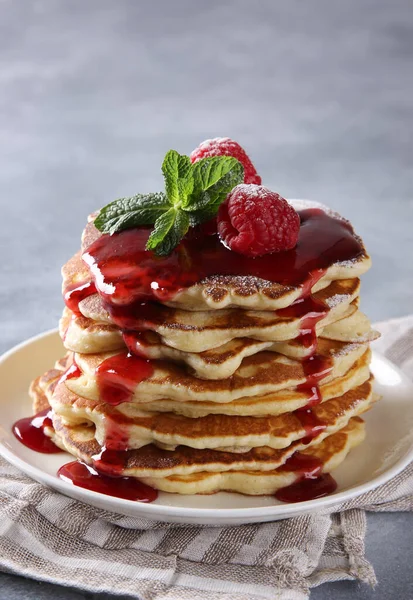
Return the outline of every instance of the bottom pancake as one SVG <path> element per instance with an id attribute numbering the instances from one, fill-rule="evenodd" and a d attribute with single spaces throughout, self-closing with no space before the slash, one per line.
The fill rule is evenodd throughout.
<path id="1" fill-rule="evenodd" d="M 202 472 L 218 473 L 232 471 L 250 471 L 259 472 L 270 471 L 280 468 L 296 451 L 300 452 L 318 444 L 331 435 L 326 430 L 310 440 L 299 440 L 282 449 L 275 449 L 267 446 L 257 447 L 243 453 L 212 449 L 199 449 L 186 446 L 178 446 L 172 451 L 161 448 L 153 444 L 149 444 L 140 448 L 122 451 L 116 450 L 109 450 L 101 446 L 94 437 L 95 433 L 94 428 L 86 425 L 69 426 L 65 424 L 60 416 L 52 413 L 54 431 L 50 429 L 50 437 L 78 459 L 94 467 L 99 471 L 108 475 L 127 476 L 140 478 L 147 477 L 161 478 L 178 475 L 189 475 Z"/>
<path id="2" fill-rule="evenodd" d="M 172 476 L 163 478 L 149 477 L 140 478 L 142 482 L 158 490 L 171 493 L 186 494 L 211 494 L 221 491 L 241 493 L 245 495 L 272 495 L 282 488 L 289 486 L 303 479 L 306 475 L 300 470 L 288 470 L 288 463 L 276 470 L 263 472 L 247 471 L 215 473 L 202 472 L 184 476 Z M 362 443 L 365 437 L 365 430 L 364 423 L 360 417 L 354 417 L 344 429 L 328 437 L 319 444 L 301 452 L 300 455 L 315 460 L 315 465 L 319 461 L 320 469 L 317 473 L 329 473 L 338 467 L 344 460 L 352 448 Z"/>
<path id="3" fill-rule="evenodd" d="M 298 449 L 289 455 L 283 464 L 270 470 L 263 471 L 246 469 L 215 472 L 202 471 L 186 474 L 178 474 L 160 477 L 139 474 L 139 480 L 157 490 L 185 495 L 204 494 L 212 494 L 221 491 L 241 493 L 245 495 L 272 495 L 282 488 L 292 485 L 306 478 L 308 474 L 306 465 L 311 464 L 310 478 L 315 470 L 317 476 L 330 473 L 344 461 L 350 450 L 362 443 L 365 438 L 365 426 L 361 417 L 353 417 L 345 427 L 314 445 Z M 71 452 L 86 463 L 90 461 L 99 472 L 112 475 L 133 477 L 131 465 L 124 469 L 120 468 L 117 453 L 111 454 L 109 462 L 105 465 L 96 457 L 79 456 L 79 453 Z M 46 432 L 60 448 L 68 450 L 67 439 L 49 428 Z M 148 453 L 149 464 L 153 458 L 160 460 L 159 467 L 163 466 L 159 456 L 151 456 L 154 447 L 150 445 L 142 449 Z M 83 442 L 87 444 L 87 433 Z"/>

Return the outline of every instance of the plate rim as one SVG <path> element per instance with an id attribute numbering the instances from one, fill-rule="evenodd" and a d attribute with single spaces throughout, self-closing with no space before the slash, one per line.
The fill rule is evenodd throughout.
<path id="1" fill-rule="evenodd" d="M 160 504 L 139 502 L 108 496 L 112 506 L 107 509 L 111 512 L 117 513 L 117 507 L 127 509 L 137 508 L 140 517 L 144 516 L 151 520 L 162 518 L 166 521 L 170 518 L 185 520 L 220 518 L 232 520 L 253 519 L 263 521 L 277 517 L 282 518 L 304 513 L 342 503 L 374 489 L 391 479 L 403 470 L 413 459 L 413 444 L 391 467 L 369 481 L 322 498 L 302 502 L 258 507 L 210 508 L 202 508 L 164 505 Z M 76 487 L 32 465 L 18 456 L 10 449 L 0 441 L 0 454 L 4 459 L 30 477 L 62 493 L 70 496 L 69 491 Z M 58 336 L 58 328 L 52 328 L 24 340 L 3 353 L 0 357 L 0 367 L 15 354 L 41 340 Z M 403 382 L 411 385 L 413 392 L 413 384 L 405 373 L 380 353 L 373 350 L 373 354 L 378 356 L 400 375 Z M 90 497 L 90 503 L 95 506 L 92 500 L 104 502 L 103 494 L 77 487 L 80 495 L 84 497 L 85 503 Z M 118 514 L 126 514 L 121 509 Z"/>

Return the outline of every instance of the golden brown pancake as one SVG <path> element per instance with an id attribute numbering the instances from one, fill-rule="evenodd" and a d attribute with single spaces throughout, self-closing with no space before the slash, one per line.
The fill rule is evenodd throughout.
<path id="1" fill-rule="evenodd" d="M 136 328 L 136 334 L 119 330 L 96 293 L 79 302 L 80 316 L 65 308 L 59 330 L 69 354 L 31 384 L 30 392 L 35 412 L 50 407 L 54 429 L 47 427 L 45 433 L 75 457 L 109 475 L 136 477 L 159 490 L 183 494 L 212 493 L 223 490 L 255 495 L 271 493 L 298 480 L 303 473 L 292 471 L 290 458 L 300 453 L 319 460 L 323 473 L 330 473 L 364 437 L 364 425 L 359 415 L 369 409 L 376 399 L 369 370 L 370 353 L 369 342 L 376 337 L 367 318 L 359 311 L 360 275 L 370 267 L 370 259 L 360 239 L 361 252 L 357 259 L 332 263 L 311 290 L 312 300 L 283 311 L 309 292 L 303 284 L 287 285 L 250 276 L 212 276 L 177 292 L 171 300 L 141 308 L 140 320 L 128 325 Z M 63 288 L 91 281 L 91 274 L 81 254 L 101 235 L 94 226 L 92 215 L 82 237 L 82 248 L 63 268 Z M 107 387 L 109 379 L 116 388 L 131 384 L 130 395 L 112 397 Z M 126 342 L 139 356 L 151 360 L 151 364 L 126 356 Z M 322 370 L 324 378 L 311 380 L 311 368 Z M 124 353 L 126 362 L 114 367 L 113 357 Z M 320 403 L 308 409 L 310 398 L 319 397 Z M 329 308 L 317 322 L 321 305 Z M 138 376 L 145 364 L 146 379 Z M 124 401 L 117 405 L 110 403 L 121 397 Z M 106 382 L 99 376 L 106 372 Z M 69 377 L 63 374 L 70 366 Z"/>
<path id="2" fill-rule="evenodd" d="M 179 446 L 173 451 L 163 449 L 153 444 L 149 444 L 140 448 L 117 453 L 118 458 L 116 471 L 118 476 L 129 476 L 142 478 L 163 478 L 177 475 L 181 476 L 204 472 L 215 473 L 222 473 L 230 471 L 250 471 L 258 473 L 272 471 L 282 466 L 296 452 L 306 451 L 310 448 L 320 444 L 324 439 L 332 438 L 324 432 L 307 443 L 296 441 L 286 448 L 280 449 L 274 449 L 267 447 L 258 447 L 243 453 L 237 453 L 207 449 L 196 449 L 185 446 Z M 69 452 L 87 464 L 95 465 L 100 471 L 114 473 L 111 464 L 105 462 L 101 446 L 94 437 L 94 428 L 85 425 L 67 426 L 59 415 L 53 414 L 53 423 L 55 432 L 52 437 L 53 440 L 57 439 Z M 346 427 L 361 421 L 360 417 L 353 417 Z M 115 455 L 112 454 L 111 463 Z"/>
<path id="3" fill-rule="evenodd" d="M 271 495 L 279 490 L 300 480 L 300 474 L 289 471 L 282 467 L 269 471 L 227 471 L 218 473 L 202 472 L 185 475 L 175 475 L 163 478 L 155 477 L 145 477 L 141 478 L 143 482 L 159 490 L 172 493 L 187 494 L 209 494 L 221 491 L 236 492 L 248 495 Z M 323 440 L 320 444 L 302 451 L 307 457 L 319 459 L 323 465 L 322 470 L 323 474 L 332 472 L 343 462 L 351 449 L 361 444 L 365 437 L 365 430 L 363 420 L 355 416 L 345 428 Z"/>
<path id="4" fill-rule="evenodd" d="M 288 315 L 274 311 L 256 311 L 237 309 L 225 309 L 218 311 L 200 311 L 194 312 L 172 308 L 159 304 L 153 306 L 149 317 L 145 317 L 139 327 L 143 330 L 149 330 L 160 334 L 163 344 L 187 352 L 201 352 L 224 344 L 236 338 L 247 337 L 258 340 L 275 342 L 288 340 L 298 337 L 301 331 L 303 317 Z M 316 300 L 324 302 L 330 309 L 325 316 L 317 323 L 317 331 L 341 318 L 350 315 L 358 310 L 356 304 L 351 304 L 359 295 L 360 279 L 349 279 L 334 282 L 314 295 Z M 104 310 L 100 299 L 96 294 L 82 301 L 78 306 L 84 316 L 99 323 L 111 323 L 110 315 Z"/>
<path id="5" fill-rule="evenodd" d="M 311 414 L 295 412 L 270 417 L 230 416 L 218 414 L 197 418 L 190 418 L 172 413 L 142 413 L 139 409 L 139 405 L 125 403 L 117 407 L 79 397 L 71 393 L 63 383 L 58 384 L 53 393 L 50 402 L 55 413 L 64 420 L 65 424 L 72 427 L 88 425 L 95 429 L 94 436 L 101 446 L 116 449 L 124 446 L 126 440 L 129 449 L 136 449 L 151 443 L 169 450 L 173 450 L 180 445 L 201 449 L 207 448 L 240 452 L 244 452 L 254 447 L 266 446 L 275 449 L 284 448 L 296 441 L 324 430 L 329 435 L 345 426 L 351 417 L 364 413 L 373 403 L 372 378 L 362 385 L 313 408 Z M 313 423 L 315 430 L 306 428 L 307 419 L 309 424 Z"/>
<path id="6" fill-rule="evenodd" d="M 192 375 L 179 365 L 164 361 L 157 361 L 153 363 L 154 370 L 151 376 L 137 384 L 133 393 L 132 401 L 137 403 L 150 402 L 158 399 L 169 398 L 179 402 L 194 401 L 207 401 L 221 403 L 231 402 L 240 398 L 259 396 L 295 387 L 305 383 L 307 379 L 302 362 L 290 359 L 277 353 L 264 351 L 244 359 L 240 367 L 230 378 L 218 380 L 202 380 Z M 351 367 L 368 349 L 368 344 L 349 344 L 318 338 L 317 353 L 332 364 L 331 370 L 323 380 L 323 384 L 344 375 Z M 107 359 L 115 355 L 111 352 L 107 354 L 87 355 L 76 354 L 75 359 L 82 372 L 82 376 L 67 380 L 66 385 L 76 395 L 99 401 L 100 391 L 96 378 L 96 369 Z"/>
<path id="7" fill-rule="evenodd" d="M 261 341 L 250 338 L 236 338 L 222 345 L 200 353 L 186 352 L 171 347 L 164 344 L 160 335 L 151 331 L 144 331 L 136 334 L 136 352 L 141 356 L 154 360 L 169 360 L 186 365 L 196 377 L 204 379 L 223 379 L 232 375 L 240 365 L 243 359 L 264 350 L 277 352 L 294 359 L 302 359 L 310 356 L 313 350 L 311 346 L 304 345 L 298 337 L 284 342 Z M 65 307 L 60 323 L 60 333 L 66 349 L 82 354 L 107 352 L 119 349 L 126 349 L 120 330 L 114 325 L 96 323 L 90 319 L 76 316 Z M 355 313 L 321 329 L 318 336 L 338 341 L 358 343 L 365 343 L 376 339 L 378 333 L 372 330 L 369 320 L 358 309 Z"/>
<path id="8" fill-rule="evenodd" d="M 118 406 L 118 410 L 127 415 L 133 415 L 135 410 L 152 413 L 169 412 L 192 418 L 202 417 L 211 414 L 255 416 L 274 416 L 294 411 L 305 406 L 308 401 L 307 393 L 294 389 L 283 390 L 283 391 L 256 397 L 244 397 L 232 402 L 224 403 L 195 401 L 179 402 L 166 398 L 137 405 L 133 403 L 124 403 Z M 341 396 L 366 382 L 370 376 L 369 365 L 371 354 L 369 348 L 342 377 L 335 378 L 326 383 L 320 383 L 320 393 L 323 402 Z M 49 371 L 34 381 L 30 391 L 33 400 L 34 414 L 42 409 L 38 406 L 47 407 L 45 403 L 50 401 L 57 381 L 62 374 L 65 367 L 69 366 L 70 356 L 63 358 L 63 366 Z"/>

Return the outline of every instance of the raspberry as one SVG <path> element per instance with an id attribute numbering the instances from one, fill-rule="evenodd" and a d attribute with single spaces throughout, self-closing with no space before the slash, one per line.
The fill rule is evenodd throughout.
<path id="1" fill-rule="evenodd" d="M 240 184 L 229 193 L 224 203 L 220 206 L 218 214 L 218 232 L 223 243 L 233 251 L 250 256 L 261 256 L 268 253 L 292 249 L 297 243 L 300 226 L 300 219 L 298 214 L 290 204 L 278 194 L 265 187 L 251 184 Z"/>
<path id="2" fill-rule="evenodd" d="M 237 159 L 244 166 L 244 183 L 261 185 L 261 178 L 257 173 L 255 168 L 247 154 L 239 144 L 229 138 L 215 138 L 206 140 L 199 145 L 190 155 L 191 162 L 194 163 L 203 158 L 217 156 L 231 156 Z"/>

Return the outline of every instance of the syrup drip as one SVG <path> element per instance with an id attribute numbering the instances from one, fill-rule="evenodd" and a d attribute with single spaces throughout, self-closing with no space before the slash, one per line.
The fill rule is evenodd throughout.
<path id="1" fill-rule="evenodd" d="M 134 355 L 142 357 L 145 357 L 145 353 L 143 347 L 147 345 L 147 342 L 145 337 L 145 333 L 140 331 L 127 331 L 122 333 L 123 340 L 129 352 Z"/>
<path id="2" fill-rule="evenodd" d="M 35 451 L 46 454 L 57 453 L 63 452 L 62 450 L 54 444 L 52 440 L 45 434 L 44 430 L 46 427 L 53 428 L 53 425 L 51 417 L 51 410 L 47 408 L 34 416 L 18 420 L 13 426 L 12 430 L 16 438 L 27 447 Z"/>
<path id="3" fill-rule="evenodd" d="M 98 472 L 111 477 L 119 477 L 124 471 L 130 452 L 127 447 L 123 450 L 115 450 L 105 447 L 103 447 L 100 453 L 92 457 L 94 467 Z"/>
<path id="4" fill-rule="evenodd" d="M 314 499 L 325 496 L 332 493 L 336 490 L 337 486 L 336 482 L 330 474 L 322 474 L 323 462 L 316 457 L 306 455 L 296 451 L 287 461 L 282 467 L 282 471 L 293 472 L 297 475 L 297 481 L 290 485 L 280 489 L 276 492 L 275 496 L 277 500 L 290 503 L 300 502 Z"/>
<path id="5" fill-rule="evenodd" d="M 77 316 L 81 316 L 81 313 L 79 309 L 79 303 L 86 298 L 96 293 L 96 288 L 95 284 L 91 280 L 86 282 L 78 283 L 70 285 L 65 289 L 63 294 L 65 303 L 68 308 Z"/>
<path id="6" fill-rule="evenodd" d="M 156 490 L 146 485 L 135 478 L 129 477 L 112 477 L 99 473 L 93 468 L 77 461 L 74 461 L 62 466 L 58 472 L 58 477 L 76 486 L 96 492 L 107 495 L 128 500 L 144 502 L 151 502 L 157 499 L 158 494 Z"/>
<path id="7" fill-rule="evenodd" d="M 314 479 L 320 475 L 323 467 L 322 461 L 316 457 L 299 452 L 295 452 L 285 463 L 280 470 L 288 472 L 294 472 L 301 478 Z"/>
<path id="8" fill-rule="evenodd" d="M 73 362 L 60 378 L 58 384 L 62 383 L 67 380 L 80 377 L 82 374 L 80 369 L 76 363 L 74 359 L 73 358 Z"/>
<path id="9" fill-rule="evenodd" d="M 315 479 L 304 479 L 295 483 L 278 490 L 275 495 L 276 499 L 283 502 L 290 503 L 302 502 L 317 499 L 334 493 L 337 488 L 337 484 L 331 474 L 323 474 Z"/>
<path id="10" fill-rule="evenodd" d="M 106 420 L 105 431 L 105 449 L 112 451 L 127 451 L 129 446 L 130 422 L 125 416 L 124 420 L 120 414 L 115 420 L 113 416 L 109 419 Z"/>
<path id="11" fill-rule="evenodd" d="M 304 409 L 295 410 L 294 414 L 299 420 L 306 432 L 306 436 L 300 440 L 302 443 L 307 444 L 321 433 L 326 429 L 326 424 L 319 420 L 311 408 L 304 408 Z"/>
<path id="12" fill-rule="evenodd" d="M 113 405 L 117 405 L 131 400 L 135 389 L 138 384 L 152 375 L 154 369 L 151 361 L 124 352 L 108 358 L 99 365 L 96 370 L 96 377 L 99 390 L 100 398 L 103 402 Z"/>
<path id="13" fill-rule="evenodd" d="M 297 386 L 297 391 L 305 393 L 308 397 L 307 409 L 320 403 L 322 399 L 319 387 L 319 382 L 328 375 L 333 366 L 332 358 L 316 353 L 317 345 L 317 340 L 316 329 L 317 323 L 327 315 L 330 309 L 325 303 L 311 295 L 306 298 L 301 298 L 288 307 L 277 311 L 277 315 L 283 317 L 300 318 L 300 333 L 299 340 L 306 348 L 310 348 L 310 355 L 302 361 L 303 368 L 306 379 L 304 383 Z M 318 280 L 320 277 L 319 271 L 317 272 Z M 314 285 L 314 275 L 312 280 Z"/>
<path id="14" fill-rule="evenodd" d="M 316 331 L 317 323 L 327 315 L 330 309 L 324 302 L 311 295 L 311 288 L 306 293 L 310 294 L 306 297 L 302 297 L 295 302 L 290 306 L 276 311 L 276 314 L 282 318 L 296 318 L 300 319 L 300 342 L 307 348 L 311 348 L 311 355 L 315 353 L 317 340 Z"/>
<path id="15" fill-rule="evenodd" d="M 319 385 L 319 382 L 329 374 L 333 367 L 333 362 L 331 358 L 320 354 L 314 354 L 314 355 L 302 361 L 302 364 L 306 379 L 304 383 L 297 386 L 297 390 L 306 394 L 308 398 L 306 408 L 310 408 L 317 405 L 322 402 L 322 397 Z"/>

